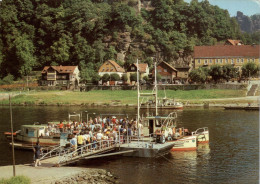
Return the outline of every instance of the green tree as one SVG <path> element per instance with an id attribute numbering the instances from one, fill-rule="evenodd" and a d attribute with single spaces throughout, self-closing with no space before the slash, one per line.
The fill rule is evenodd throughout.
<path id="1" fill-rule="evenodd" d="M 247 63 L 242 66 L 242 76 L 246 78 L 248 78 L 253 77 L 257 75 L 259 71 L 259 67 L 256 63 L 250 62 Z"/>
<path id="2" fill-rule="evenodd" d="M 99 74 L 98 73 L 94 73 L 92 76 L 92 81 L 91 79 L 92 83 L 97 84 L 99 83 L 97 82 L 99 82 L 101 78 Z"/>
<path id="3" fill-rule="evenodd" d="M 195 69 L 190 72 L 189 75 L 190 80 L 193 82 L 203 83 L 206 82 L 207 78 L 207 71 L 203 68 L 197 68 L 199 69 Z"/>
<path id="4" fill-rule="evenodd" d="M 127 82 L 128 79 L 127 74 L 123 74 L 121 78 L 123 80 L 121 81 Z"/>
<path id="5" fill-rule="evenodd" d="M 110 75 L 106 73 L 102 76 L 102 81 L 105 82 L 110 81 Z"/>
<path id="6" fill-rule="evenodd" d="M 110 76 L 111 80 L 114 81 L 119 81 L 120 80 L 120 76 L 116 73 L 112 73 Z"/>
<path id="7" fill-rule="evenodd" d="M 130 80 L 131 82 L 134 81 L 136 82 L 137 80 L 137 73 L 131 73 L 130 76 Z"/>
<path id="8" fill-rule="evenodd" d="M 66 65 L 68 63 L 70 56 L 71 39 L 68 35 L 62 34 L 62 36 L 58 41 L 54 42 L 52 46 L 50 48 L 51 53 L 53 61 L 54 62 L 60 64 Z"/>
<path id="9" fill-rule="evenodd" d="M 214 65 L 210 67 L 209 75 L 210 75 L 215 82 L 219 82 L 220 80 L 224 78 L 224 73 L 223 68 L 219 65 Z"/>
<path id="10" fill-rule="evenodd" d="M 223 70 L 223 80 L 224 78 L 227 82 L 228 81 L 233 78 L 237 78 L 239 75 L 238 69 L 236 68 L 232 65 L 229 64 L 227 65 L 222 66 Z"/>
<path id="11" fill-rule="evenodd" d="M 34 51 L 35 49 L 33 44 L 32 41 L 27 38 L 28 37 L 24 35 L 16 38 L 16 39 L 14 42 L 15 46 L 15 50 L 16 60 L 17 61 L 16 66 L 20 75 L 23 76 L 23 75 L 27 75 L 31 72 L 33 68 L 36 64 L 36 59 L 34 55 Z"/>

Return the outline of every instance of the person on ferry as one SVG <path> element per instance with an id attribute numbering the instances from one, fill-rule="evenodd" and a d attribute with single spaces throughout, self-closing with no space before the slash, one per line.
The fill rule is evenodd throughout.
<path id="1" fill-rule="evenodd" d="M 77 149 L 77 139 L 73 133 L 72 140 L 71 138 L 70 143 L 72 150 L 72 151 L 76 151 Z M 75 156 L 76 152 L 75 154 L 72 156 Z"/>
<path id="2" fill-rule="evenodd" d="M 59 125 L 58 126 L 61 134 L 63 131 L 64 125 L 62 121 L 61 120 Z"/>

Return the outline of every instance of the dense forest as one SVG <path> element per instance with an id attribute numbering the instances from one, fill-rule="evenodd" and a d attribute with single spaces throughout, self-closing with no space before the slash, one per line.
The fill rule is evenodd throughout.
<path id="1" fill-rule="evenodd" d="M 241 39 L 245 44 L 258 43 L 257 37 L 250 34 L 241 33 L 238 23 L 235 17 L 230 17 L 228 11 L 221 9 L 217 6 L 210 5 L 207 0 L 200 2 L 193 0 L 189 3 L 184 2 L 184 0 L 151 0 L 151 8 L 138 8 L 140 4 L 138 0 L 47 0 L 1 0 L 0 5 L 0 79 L 7 76 L 12 76 L 16 79 L 24 76 L 30 74 L 32 70 L 40 70 L 46 65 L 79 65 L 81 72 L 81 77 L 86 80 L 90 80 L 96 76 L 98 67 L 108 59 L 115 59 L 121 65 L 127 67 L 138 58 L 151 65 L 151 57 L 154 57 L 160 53 L 160 57 L 167 62 L 172 61 L 178 57 L 178 53 L 181 49 L 185 55 L 191 55 L 194 45 L 212 45 L 227 39 Z M 128 44 L 122 46 L 119 40 L 128 36 Z M 118 53 L 123 53 L 123 59 L 118 59 Z"/>

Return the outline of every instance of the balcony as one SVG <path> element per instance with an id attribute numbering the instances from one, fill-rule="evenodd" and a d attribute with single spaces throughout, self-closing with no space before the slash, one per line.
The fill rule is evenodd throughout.
<path id="1" fill-rule="evenodd" d="M 47 74 L 47 80 L 56 80 L 56 74 Z"/>

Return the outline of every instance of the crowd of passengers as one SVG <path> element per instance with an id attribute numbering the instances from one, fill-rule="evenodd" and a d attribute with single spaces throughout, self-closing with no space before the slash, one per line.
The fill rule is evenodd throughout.
<path id="1" fill-rule="evenodd" d="M 135 119 L 130 120 L 127 118 L 123 118 L 119 119 L 115 117 L 104 117 L 103 119 L 100 117 L 93 118 L 95 119 L 90 118 L 89 121 L 77 122 L 76 121 L 70 122 L 62 122 L 62 121 L 58 124 L 48 124 L 48 128 L 45 131 L 45 136 L 49 136 L 58 133 L 69 133 L 70 143 L 71 147 L 75 149 L 88 144 L 93 143 L 92 146 L 94 150 L 98 146 L 98 142 L 102 140 L 112 140 L 119 141 L 119 134 L 121 135 L 120 140 L 125 142 L 127 137 L 137 135 L 137 123 Z"/>

